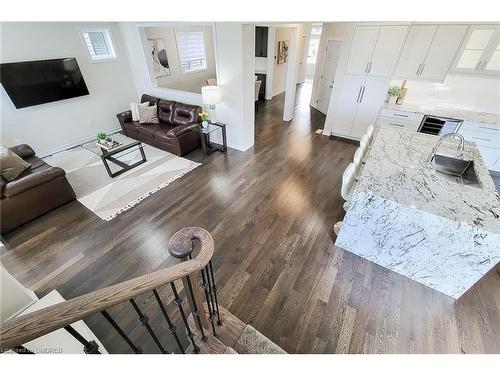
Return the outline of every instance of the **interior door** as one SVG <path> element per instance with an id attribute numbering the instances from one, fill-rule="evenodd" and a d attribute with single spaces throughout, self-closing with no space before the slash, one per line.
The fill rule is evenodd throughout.
<path id="1" fill-rule="evenodd" d="M 342 42 L 333 40 L 328 40 L 326 50 L 320 81 L 317 102 L 317 109 L 321 112 L 325 114 L 327 113 L 332 90 L 334 83 L 335 75 L 341 50 Z"/>
<path id="2" fill-rule="evenodd" d="M 438 81 L 443 82 L 446 75 L 455 57 L 463 39 L 467 29 L 467 25 L 440 25 L 436 32 L 424 63 L 420 70 L 419 78 L 427 80 Z"/>
<path id="3" fill-rule="evenodd" d="M 353 138 L 359 139 L 366 131 L 369 125 L 375 124 L 380 109 L 384 102 L 391 78 L 379 77 L 367 77 L 363 85 L 358 107 L 354 121 L 349 135 Z"/>
<path id="4" fill-rule="evenodd" d="M 418 25 L 416 26 L 411 26 L 396 71 L 396 78 L 403 78 L 414 79 L 418 78 L 418 74 L 424 61 L 437 29 L 437 25 Z"/>
<path id="5" fill-rule="evenodd" d="M 380 26 L 356 26 L 353 39 L 350 50 L 346 73 L 351 74 L 366 74 L 368 71 L 369 63 L 371 60 L 373 52 L 377 39 L 380 28 Z"/>
<path id="6" fill-rule="evenodd" d="M 402 48 L 408 27 L 409 26 L 382 26 L 380 30 L 374 51 L 368 69 L 368 74 L 372 76 L 387 77 L 392 77 L 400 53 Z"/>
<path id="7" fill-rule="evenodd" d="M 356 113 L 361 95 L 362 88 L 366 77 L 358 75 L 349 75 L 345 74 L 341 89 L 339 90 L 338 101 L 335 105 L 335 112 L 332 133 L 337 135 L 350 136 L 352 126 Z"/>

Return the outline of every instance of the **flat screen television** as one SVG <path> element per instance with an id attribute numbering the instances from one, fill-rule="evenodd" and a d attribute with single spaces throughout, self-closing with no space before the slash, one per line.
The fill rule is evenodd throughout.
<path id="1" fill-rule="evenodd" d="M 22 108 L 81 96 L 90 95 L 75 58 L 61 58 L 59 59 L 41 60 L 0 64 L 0 81 L 16 108 Z"/>

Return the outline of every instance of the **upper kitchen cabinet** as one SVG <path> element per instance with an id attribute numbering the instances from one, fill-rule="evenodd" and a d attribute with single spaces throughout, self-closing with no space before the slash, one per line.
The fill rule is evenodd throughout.
<path id="1" fill-rule="evenodd" d="M 356 26 L 350 50 L 346 73 L 379 77 L 392 77 L 404 40 L 408 26 Z"/>
<path id="2" fill-rule="evenodd" d="M 467 25 L 415 25 L 410 28 L 396 72 L 395 77 L 416 80 L 423 80 L 441 82 L 443 81 L 456 55 L 467 29 Z"/>
<path id="3" fill-rule="evenodd" d="M 452 72 L 454 73 L 478 75 L 486 75 L 500 76 L 500 25 L 471 25 L 465 41 L 457 56 Z"/>

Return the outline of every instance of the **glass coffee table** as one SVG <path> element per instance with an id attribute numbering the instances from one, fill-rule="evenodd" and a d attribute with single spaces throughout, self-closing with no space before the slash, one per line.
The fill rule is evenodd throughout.
<path id="1" fill-rule="evenodd" d="M 110 150 L 107 150 L 101 147 L 97 143 L 97 139 L 81 145 L 85 149 L 92 152 L 100 157 L 109 176 L 111 177 L 115 177 L 146 162 L 147 161 L 144 149 L 144 145 L 139 141 L 127 137 L 121 134 L 118 133 L 111 135 L 112 140 L 120 143 L 121 144 Z M 140 150 L 141 160 L 130 164 L 129 164 L 119 159 L 129 154 Z M 119 167 L 117 171 L 112 171 L 110 167 L 110 162 Z"/>
<path id="2" fill-rule="evenodd" d="M 196 132 L 200 133 L 202 146 L 204 153 L 208 155 L 215 151 L 221 151 L 226 154 L 227 150 L 226 129 L 226 124 L 215 122 L 209 122 L 208 126 L 206 127 L 199 125 L 193 128 Z M 210 135 L 216 131 L 221 131 L 223 144 L 221 145 L 211 142 Z"/>

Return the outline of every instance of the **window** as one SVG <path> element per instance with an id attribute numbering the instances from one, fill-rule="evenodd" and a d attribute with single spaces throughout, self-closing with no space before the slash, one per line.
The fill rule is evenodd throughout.
<path id="1" fill-rule="evenodd" d="M 205 49 L 204 29 L 189 28 L 189 29 L 176 29 L 176 37 L 179 60 L 181 71 L 184 74 L 190 73 L 207 69 L 207 61 Z"/>
<path id="2" fill-rule="evenodd" d="M 89 27 L 85 26 L 80 28 L 80 31 L 83 43 L 89 55 L 90 60 L 94 62 L 101 62 L 117 60 L 117 56 L 112 39 L 110 27 L 100 26 L 102 27 Z"/>
<path id="3" fill-rule="evenodd" d="M 313 25 L 311 31 L 311 36 L 308 48 L 308 52 L 307 63 L 310 64 L 315 64 L 316 62 L 319 45 L 320 38 L 322 30 L 322 25 L 320 24 L 318 25 Z"/>

